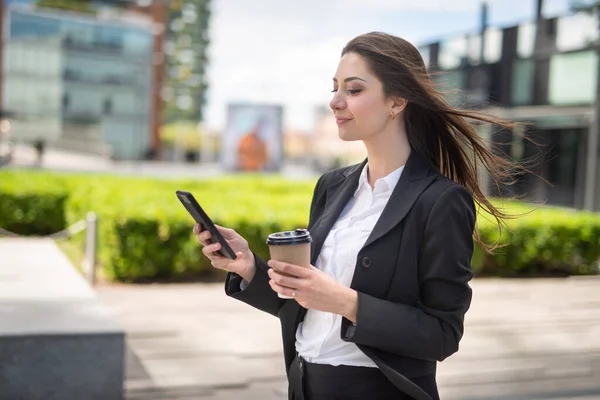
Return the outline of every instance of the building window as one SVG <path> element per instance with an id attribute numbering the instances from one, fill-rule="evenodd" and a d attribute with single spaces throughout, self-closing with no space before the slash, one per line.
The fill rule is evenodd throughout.
<path id="1" fill-rule="evenodd" d="M 418 49 L 423 59 L 424 63 L 427 68 L 429 68 L 430 60 L 430 55 L 431 51 L 430 46 L 421 46 L 423 47 L 419 47 Z"/>
<path id="2" fill-rule="evenodd" d="M 490 64 L 495 63 L 500 61 L 501 56 L 502 52 L 503 30 L 492 28 L 485 30 L 484 57 L 484 62 Z"/>
<path id="3" fill-rule="evenodd" d="M 479 65 L 481 62 L 481 35 L 471 35 L 468 39 L 468 53 L 469 61 L 471 65 Z"/>
<path id="4" fill-rule="evenodd" d="M 596 96 L 596 88 L 598 61 L 597 55 L 592 51 L 581 52 L 555 55 L 551 58 L 549 79 L 548 100 L 551 105 L 566 105 L 589 104 L 594 103 Z"/>
<path id="5" fill-rule="evenodd" d="M 517 53 L 519 57 L 524 58 L 528 58 L 532 56 L 535 42 L 536 24 L 532 23 L 525 23 L 518 26 L 517 47 Z"/>
<path id="6" fill-rule="evenodd" d="M 465 86 L 465 71 L 459 70 L 460 71 L 446 72 L 435 75 L 433 78 L 439 91 L 444 95 L 446 101 L 454 105 L 459 105 L 463 102 L 464 98 L 463 90 Z"/>
<path id="7" fill-rule="evenodd" d="M 594 14 L 579 13 L 572 16 L 564 17 L 557 20 L 557 29 L 556 46 L 559 51 L 577 50 L 587 47 L 598 39 L 598 33 L 597 20 Z"/>
<path id="8" fill-rule="evenodd" d="M 516 60 L 513 64 L 512 97 L 512 105 L 529 105 L 533 103 L 533 93 L 534 71 L 534 61 L 530 59 L 526 59 L 524 60 Z"/>
<path id="9" fill-rule="evenodd" d="M 440 43 L 440 46 L 438 58 L 438 64 L 441 69 L 445 70 L 449 70 L 458 68 L 466 63 L 467 53 L 467 41 L 466 37 L 462 36 L 457 38 L 445 41 Z"/>

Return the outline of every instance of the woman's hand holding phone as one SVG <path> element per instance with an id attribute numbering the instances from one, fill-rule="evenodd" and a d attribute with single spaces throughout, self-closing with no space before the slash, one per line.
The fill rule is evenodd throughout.
<path id="1" fill-rule="evenodd" d="M 196 224 L 193 229 L 194 232 L 197 236 L 199 241 L 203 247 L 202 251 L 205 256 L 209 258 L 213 267 L 231 272 L 241 276 L 245 281 L 249 282 L 253 279 L 256 269 L 253 253 L 250 250 L 247 241 L 234 230 L 215 225 L 220 233 L 236 254 L 237 258 L 234 260 L 221 256 L 216 252 L 222 247 L 218 242 L 214 243 L 210 243 L 211 233 L 207 230 L 203 230 L 200 224 Z"/>

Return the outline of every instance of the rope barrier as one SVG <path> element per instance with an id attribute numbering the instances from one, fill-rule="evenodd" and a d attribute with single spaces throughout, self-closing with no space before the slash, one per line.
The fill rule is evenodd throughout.
<path id="1" fill-rule="evenodd" d="M 88 222 L 85 220 L 81 220 L 76 222 L 70 226 L 62 230 L 52 234 L 43 236 L 32 236 L 37 238 L 50 238 L 56 240 L 65 240 L 85 230 L 88 226 Z M 10 237 L 14 238 L 18 237 L 29 238 L 33 238 L 30 236 L 22 235 L 0 228 L 0 237 Z"/>
<path id="2" fill-rule="evenodd" d="M 87 229 L 85 243 L 85 259 L 83 263 L 85 272 L 86 278 L 90 285 L 94 286 L 96 277 L 96 261 L 97 239 L 97 217 L 95 213 L 89 212 L 86 219 L 78 221 L 66 228 L 53 234 L 42 236 L 28 236 L 19 234 L 0 228 L 0 238 L 4 237 L 15 238 L 50 238 L 56 241 L 63 241 Z"/>

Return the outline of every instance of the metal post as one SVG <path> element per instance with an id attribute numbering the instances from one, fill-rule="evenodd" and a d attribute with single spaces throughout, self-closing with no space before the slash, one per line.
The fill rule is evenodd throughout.
<path id="1" fill-rule="evenodd" d="M 597 162 L 599 145 L 600 117 L 600 43 L 596 42 L 596 52 L 598 60 L 597 73 L 595 111 L 593 122 L 589 131 L 588 137 L 586 163 L 586 175 L 584 197 L 584 209 L 593 211 L 595 208 L 596 186 Z M 596 15 L 598 26 L 600 32 L 600 12 L 597 6 L 594 10 Z"/>
<path id="2" fill-rule="evenodd" d="M 88 282 L 91 286 L 95 285 L 96 275 L 96 259 L 97 237 L 97 215 L 93 212 L 89 212 L 87 216 L 86 249 L 85 255 L 86 257 L 86 278 Z"/>
<path id="3" fill-rule="evenodd" d="M 485 49 L 486 47 L 485 34 L 488 27 L 488 5 L 486 1 L 481 2 L 480 17 L 480 40 L 481 38 L 480 47 L 480 65 L 485 65 L 484 57 L 485 59 Z"/>
<path id="4" fill-rule="evenodd" d="M 599 142 L 598 138 L 599 134 L 599 122 L 600 108 L 598 105 L 600 101 L 597 102 L 594 119 L 590 126 L 587 143 L 586 166 L 586 174 L 584 194 L 584 209 L 593 211 L 595 207 L 595 193 L 596 195 L 595 179 L 597 171 L 597 162 Z"/>

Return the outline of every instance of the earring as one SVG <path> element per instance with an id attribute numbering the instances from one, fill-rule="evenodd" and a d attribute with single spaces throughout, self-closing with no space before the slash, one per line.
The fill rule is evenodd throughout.
<path id="1" fill-rule="evenodd" d="M 391 117 L 393 121 L 395 119 L 395 115 L 392 111 L 391 113 Z"/>

